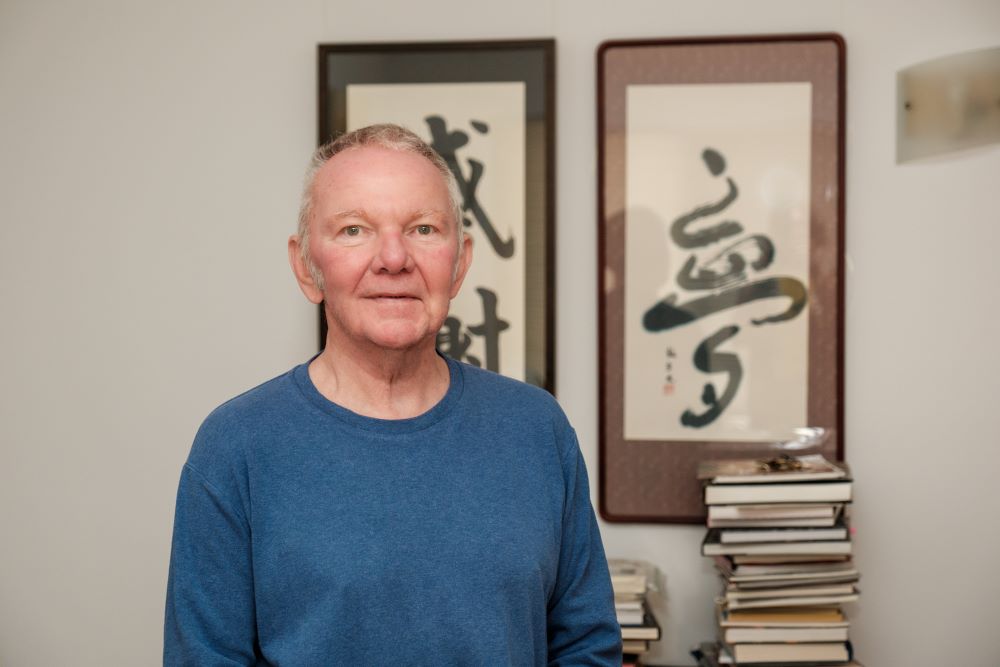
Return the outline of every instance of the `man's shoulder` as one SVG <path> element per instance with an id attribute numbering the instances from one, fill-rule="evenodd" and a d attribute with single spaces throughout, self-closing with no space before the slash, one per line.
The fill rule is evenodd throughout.
<path id="1" fill-rule="evenodd" d="M 551 394 L 543 389 L 519 380 L 463 362 L 453 362 L 459 364 L 463 372 L 465 382 L 473 387 L 488 391 L 493 391 L 540 400 L 554 400 Z"/>
<path id="2" fill-rule="evenodd" d="M 298 391 L 294 375 L 296 367 L 243 392 L 221 404 L 209 413 L 199 428 L 192 448 L 191 459 L 196 460 L 202 455 L 210 453 L 227 456 L 238 453 L 253 435 L 284 419 L 283 415 L 291 414 L 295 411 L 288 408 L 296 399 Z"/>
<path id="3" fill-rule="evenodd" d="M 498 406 L 508 406 L 520 413 L 536 413 L 555 417 L 561 420 L 565 420 L 564 412 L 552 394 L 542 388 L 465 363 L 460 362 L 467 392 L 473 400 Z"/>
<path id="4" fill-rule="evenodd" d="M 241 421 L 270 412 L 295 396 L 297 392 L 294 376 L 297 366 L 231 398 L 214 409 L 206 419 L 206 422 L 237 420 Z"/>

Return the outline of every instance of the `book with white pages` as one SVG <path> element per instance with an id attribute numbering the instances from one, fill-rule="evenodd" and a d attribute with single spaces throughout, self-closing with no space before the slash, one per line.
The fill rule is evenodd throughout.
<path id="1" fill-rule="evenodd" d="M 718 603 L 716 607 L 716 616 L 719 627 L 725 628 L 734 627 L 786 627 L 790 628 L 807 627 L 833 627 L 848 628 L 849 621 L 843 611 L 836 607 L 822 607 L 806 608 L 800 607 L 784 608 L 778 607 L 754 609 L 734 610 L 726 608 L 724 604 Z"/>
<path id="2" fill-rule="evenodd" d="M 642 624 L 644 617 L 644 603 L 640 600 L 615 600 L 615 610 L 619 624 L 637 625 Z"/>
<path id="3" fill-rule="evenodd" d="M 778 554 L 792 556 L 800 554 L 813 555 L 826 555 L 849 554 L 853 551 L 851 541 L 839 541 L 776 543 L 728 544 L 713 543 L 703 544 L 702 554 L 706 556 L 721 555 L 769 555 Z"/>
<path id="4" fill-rule="evenodd" d="M 735 665 L 736 663 L 732 655 L 728 654 L 725 642 L 703 642 L 692 653 L 698 660 L 698 664 L 705 667 L 716 667 L 724 665 Z M 793 667 L 797 665 L 835 665 L 839 667 L 862 667 L 861 663 L 851 660 L 847 661 L 841 660 L 819 662 L 815 661 L 798 661 L 788 662 L 788 656 L 784 656 L 785 660 L 778 662 L 762 663 L 762 661 L 749 662 L 745 661 L 741 664 L 781 665 L 785 667 Z M 814 645 L 825 646 L 830 643 L 806 644 L 789 644 L 789 646 Z M 848 641 L 840 644 L 847 648 Z M 847 650 L 848 658 L 852 652 Z M 741 646 L 741 644 L 736 644 L 728 646 Z M 773 644 L 760 644 L 765 646 Z"/>
<path id="5" fill-rule="evenodd" d="M 716 520 L 768 520 L 791 519 L 828 519 L 835 520 L 844 506 L 838 503 L 782 503 L 777 504 L 714 505 L 708 508 L 708 518 Z"/>
<path id="6" fill-rule="evenodd" d="M 616 620 L 621 625 L 642 625 L 645 613 L 641 610 L 628 610 L 616 609 Z"/>
<path id="7" fill-rule="evenodd" d="M 620 624 L 621 634 L 623 640 L 639 640 L 656 641 L 660 639 L 661 635 L 661 630 L 655 617 L 647 608 L 641 624 Z"/>
<path id="8" fill-rule="evenodd" d="M 725 599 L 730 603 L 737 600 L 744 600 L 767 599 L 783 597 L 788 598 L 795 598 L 837 595 L 850 595 L 857 591 L 852 583 L 834 585 L 773 588 L 756 590 L 746 590 L 730 588 L 725 592 Z"/>
<path id="9" fill-rule="evenodd" d="M 633 600 L 621 600 L 615 599 L 615 608 L 621 610 L 643 610 L 643 602 L 641 599 Z"/>
<path id="10" fill-rule="evenodd" d="M 857 592 L 851 594 L 829 595 L 807 597 L 789 596 L 778 598 L 735 600 L 726 602 L 730 609 L 741 609 L 767 607 L 792 607 L 796 605 L 806 607 L 836 605 L 855 601 L 860 598 Z"/>
<path id="11" fill-rule="evenodd" d="M 720 656 L 719 663 L 741 665 L 758 663 L 777 664 L 784 663 L 791 664 L 798 663 L 808 665 L 830 663 L 843 665 L 851 659 L 851 652 L 845 641 L 834 643 L 763 643 L 723 644 L 724 651 L 734 662 L 728 663 Z"/>
<path id="12" fill-rule="evenodd" d="M 852 541 L 845 540 L 747 543 L 721 543 L 718 529 L 709 529 L 702 544 L 702 555 L 706 556 L 727 555 L 735 556 L 740 555 L 761 555 L 782 556 L 807 555 L 812 556 L 843 555 L 852 553 Z"/>
<path id="13" fill-rule="evenodd" d="M 820 502 L 825 503 L 833 503 L 850 502 L 852 498 L 852 480 L 800 482 L 770 484 L 709 484 L 704 487 L 704 501 L 706 505 L 794 503 Z"/>
<path id="14" fill-rule="evenodd" d="M 649 641 L 645 640 L 623 640 L 622 649 L 624 654 L 640 655 L 649 651 Z"/>
<path id="15" fill-rule="evenodd" d="M 752 565 L 757 566 L 764 566 L 779 565 L 784 566 L 814 564 L 823 565 L 830 563 L 847 561 L 851 559 L 851 554 L 780 554 L 776 555 L 760 554 L 737 554 L 730 557 L 736 566 Z"/>
<path id="16" fill-rule="evenodd" d="M 848 529 L 842 522 L 838 525 L 825 528 L 805 528 L 795 527 L 773 528 L 732 528 L 720 529 L 720 542 L 725 543 L 770 542 L 835 540 L 848 539 Z"/>
<path id="17" fill-rule="evenodd" d="M 608 563 L 612 586 L 616 595 L 640 595 L 645 593 L 651 577 L 652 567 L 648 562 L 633 559 L 611 558 Z"/>
<path id="18" fill-rule="evenodd" d="M 860 573 L 856 570 L 837 573 L 806 574 L 794 575 L 768 575 L 753 577 L 733 577 L 726 579 L 730 583 L 736 585 L 742 589 L 764 588 L 786 586 L 801 586 L 852 582 L 860 580 Z"/>
<path id="19" fill-rule="evenodd" d="M 848 627 L 843 627 L 736 627 L 722 629 L 722 640 L 731 643 L 791 642 L 842 642 L 848 640 Z"/>
<path id="20" fill-rule="evenodd" d="M 826 518 L 782 519 L 708 519 L 706 523 L 707 527 L 726 528 L 821 528 L 834 526 L 838 520 L 834 517 Z"/>
<path id="21" fill-rule="evenodd" d="M 781 483 L 839 479 L 848 477 L 847 465 L 831 463 L 819 454 L 799 456 L 781 456 L 774 460 L 740 459 L 705 460 L 700 462 L 697 469 L 697 479 L 717 484 L 728 484 Z M 776 469 L 767 465 L 776 461 L 785 464 Z"/>
<path id="22" fill-rule="evenodd" d="M 738 581 L 744 581 L 767 580 L 773 578 L 801 578 L 832 576 L 841 574 L 855 575 L 859 573 L 852 560 L 843 560 L 830 562 L 782 563 L 755 565 L 742 565 L 734 564 L 728 556 L 715 556 L 713 559 L 718 570 L 727 580 Z"/>

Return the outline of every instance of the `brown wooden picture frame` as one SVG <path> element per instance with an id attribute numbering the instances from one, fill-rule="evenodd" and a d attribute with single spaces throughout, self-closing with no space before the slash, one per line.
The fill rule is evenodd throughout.
<path id="1" fill-rule="evenodd" d="M 617 522 L 702 523 L 705 514 L 695 470 L 699 460 L 773 455 L 784 438 L 705 438 L 692 423 L 711 410 L 716 417 L 734 385 L 753 396 L 753 406 L 767 406 L 765 364 L 782 364 L 780 355 L 758 354 L 753 382 L 730 382 L 739 376 L 726 374 L 741 362 L 728 346 L 734 331 L 765 331 L 766 326 L 782 324 L 748 318 L 745 307 L 756 299 L 779 311 L 787 301 L 773 298 L 789 294 L 766 293 L 766 286 L 784 278 L 765 278 L 766 270 L 754 274 L 753 256 L 716 241 L 694 241 L 662 252 L 691 253 L 686 278 L 713 278 L 688 292 L 667 294 L 641 318 L 642 335 L 659 336 L 667 356 L 649 360 L 663 376 L 662 394 L 672 396 L 677 382 L 672 364 L 683 363 L 703 374 L 686 374 L 687 392 L 704 383 L 700 405 L 687 404 L 683 417 L 691 437 L 626 437 L 626 376 L 651 372 L 635 364 L 631 332 L 640 329 L 635 321 L 626 325 L 626 305 L 640 281 L 626 278 L 657 273 L 662 268 L 649 263 L 657 250 L 627 253 L 626 222 L 639 218 L 627 208 L 627 189 L 646 175 L 628 174 L 626 148 L 645 134 L 630 139 L 628 96 L 635 101 L 643 86 L 688 94 L 729 94 L 728 83 L 756 86 L 808 82 L 802 135 L 808 174 L 800 174 L 809 242 L 796 249 L 808 265 L 798 281 L 804 287 L 798 312 L 789 306 L 784 319 L 801 315 L 801 371 L 805 387 L 787 387 L 804 408 L 807 426 L 826 428 L 832 437 L 795 453 L 821 453 L 831 460 L 843 460 L 843 329 L 845 43 L 838 34 L 808 34 L 623 41 L 604 42 L 597 50 L 599 313 L 599 508 L 604 519 Z M 722 198 L 712 207 L 694 198 L 689 208 L 650 213 L 663 223 L 666 246 L 682 238 L 673 234 L 700 216 L 701 232 L 733 233 L 732 220 L 726 220 Z M 732 326 L 704 339 L 698 347 L 676 351 L 663 342 L 689 323 L 699 322 L 712 331 L 722 318 L 730 318 Z M 696 174 L 706 180 L 726 169 L 717 153 L 706 148 Z M 669 171 L 659 186 L 682 200 L 691 179 L 681 180 Z M 741 126 L 741 108 L 733 105 L 724 117 L 735 137 L 754 129 Z M 663 262 L 662 274 L 679 286 L 682 268 Z M 744 276 L 734 283 L 720 288 L 723 266 Z M 754 233 L 755 220 L 737 220 L 746 235 Z M 664 126 L 660 132 L 684 133 L 683 126 Z M 739 178 L 739 164 L 729 163 L 731 180 Z M 753 409 L 739 417 L 754 424 Z M 710 249 L 716 263 L 709 268 L 706 257 Z M 671 432 L 684 430 L 672 420 Z"/>
<path id="2" fill-rule="evenodd" d="M 386 85 L 524 83 L 525 157 L 523 168 L 525 208 L 524 238 L 514 238 L 518 251 L 524 253 L 523 299 L 524 322 L 520 329 L 509 326 L 517 316 L 502 312 L 505 286 L 489 285 L 490 296 L 468 278 L 461 292 L 481 293 L 483 302 L 482 325 L 472 319 L 448 321 L 442 332 L 449 327 L 450 340 L 462 339 L 470 353 L 461 359 L 490 368 L 489 357 L 501 358 L 509 331 L 523 330 L 523 372 L 506 374 L 555 392 L 555 192 L 555 43 L 554 39 L 452 42 L 320 44 L 318 48 L 318 144 L 348 130 L 347 105 L 347 86 Z M 466 231 L 486 227 L 474 202 L 476 179 L 490 179 L 490 165 L 475 165 L 456 149 L 451 167 L 472 175 L 459 187 L 463 190 Z M 455 123 L 448 128 L 474 138 L 488 126 L 472 117 L 462 117 L 462 127 Z M 482 238 L 475 238 L 473 268 L 492 247 Z M 489 300 L 496 293 L 491 342 L 479 342 L 476 337 L 488 338 L 491 318 Z M 319 319 L 319 344 L 322 349 L 326 338 L 326 321 L 321 307 Z M 439 350 L 456 357 L 440 344 L 444 333 L 439 338 Z M 420 135 L 428 128 L 409 127 Z M 491 241 L 502 231 L 500 223 Z M 481 348 L 468 347 L 470 339 Z"/>

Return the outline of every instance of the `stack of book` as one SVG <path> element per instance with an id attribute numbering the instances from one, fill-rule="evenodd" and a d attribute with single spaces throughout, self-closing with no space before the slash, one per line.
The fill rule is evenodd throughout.
<path id="1" fill-rule="evenodd" d="M 655 584 L 654 569 L 652 565 L 642 561 L 627 559 L 608 559 L 614 593 L 617 618 L 621 628 L 623 644 L 623 665 L 640 665 L 642 656 L 648 652 L 650 642 L 659 640 L 661 636 L 660 627 L 647 602 L 647 593 Z"/>
<path id="2" fill-rule="evenodd" d="M 847 508 L 852 498 L 852 481 L 846 465 L 830 463 L 818 455 L 798 457 L 782 456 L 768 460 L 704 461 L 698 468 L 708 512 L 708 530 L 702 545 L 702 554 L 713 559 L 724 583 L 716 605 L 718 641 L 710 651 L 704 645 L 698 653 L 701 665 L 785 663 L 791 665 L 850 665 L 853 656 L 848 638 L 849 621 L 840 605 L 857 600 L 859 572 L 854 566 Z"/>

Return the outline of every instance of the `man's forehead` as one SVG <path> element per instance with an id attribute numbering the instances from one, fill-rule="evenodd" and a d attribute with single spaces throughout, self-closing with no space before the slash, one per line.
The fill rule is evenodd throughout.
<path id="1" fill-rule="evenodd" d="M 317 176 L 335 177 L 342 178 L 354 176 L 364 176 L 387 170 L 403 170 L 414 175 L 443 181 L 444 177 L 435 165 L 426 157 L 410 150 L 389 148 L 375 145 L 348 148 L 330 158 L 317 172 Z"/>
<path id="2" fill-rule="evenodd" d="M 444 214 L 451 208 L 447 179 L 429 159 L 414 152 L 371 146 L 348 149 L 332 157 L 317 172 L 312 185 L 312 193 L 315 204 L 331 206 L 338 210 L 333 213 L 338 215 L 341 211 L 362 210 L 367 211 L 378 206 L 384 196 L 411 198 L 420 202 L 413 210 L 441 210 Z"/>

